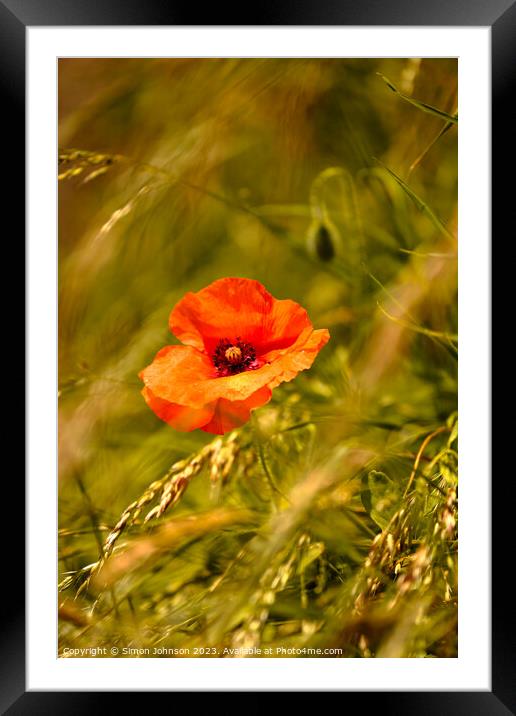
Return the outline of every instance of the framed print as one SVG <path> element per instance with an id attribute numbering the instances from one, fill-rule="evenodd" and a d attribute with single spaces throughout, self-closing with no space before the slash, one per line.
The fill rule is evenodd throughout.
<path id="1" fill-rule="evenodd" d="M 491 213 L 501 225 L 512 199 L 497 171 L 513 152 L 505 103 L 510 87 L 516 12 L 512 3 L 435 6 L 395 2 L 381 12 L 367 4 L 339 8 L 305 5 L 286 17 L 280 8 L 260 8 L 239 26 L 209 12 L 195 25 L 188 8 L 109 2 L 100 9 L 76 4 L 3 2 L 1 74 L 7 112 L 6 149 L 17 172 L 26 130 L 27 451 L 26 508 L 26 572 L 19 547 L 12 554 L 13 608 L 5 612 L 2 707 L 7 713 L 80 713 L 115 703 L 121 692 L 343 691 L 393 713 L 513 713 L 516 706 L 505 545 L 509 540 L 509 483 L 491 479 L 490 314 Z M 25 573 L 26 611 L 20 608 Z M 13 496 L 24 487 L 12 479 Z"/>

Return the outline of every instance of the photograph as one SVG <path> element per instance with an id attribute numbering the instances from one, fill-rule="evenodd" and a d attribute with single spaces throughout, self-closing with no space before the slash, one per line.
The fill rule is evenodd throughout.
<path id="1" fill-rule="evenodd" d="M 58 658 L 321 658 L 458 658 L 458 651 L 458 202 L 458 62 L 456 57 L 267 58 L 61 57 L 58 61 L 58 481 Z"/>

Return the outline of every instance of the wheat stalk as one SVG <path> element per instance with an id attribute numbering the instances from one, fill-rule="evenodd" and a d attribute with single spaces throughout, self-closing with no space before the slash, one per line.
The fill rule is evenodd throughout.
<path id="1" fill-rule="evenodd" d="M 76 149 L 63 149 L 59 151 L 58 160 L 59 167 L 63 169 L 58 175 L 58 180 L 70 179 L 90 170 L 84 179 L 84 183 L 88 182 L 99 176 L 106 173 L 115 164 L 125 159 L 121 155 L 109 154 Z"/>
<path id="2" fill-rule="evenodd" d="M 143 509 L 155 500 L 158 494 L 161 493 L 158 504 L 147 512 L 142 524 L 158 519 L 181 499 L 190 482 L 202 469 L 205 465 L 209 465 L 212 484 L 219 482 L 224 484 L 234 463 L 235 458 L 241 447 L 239 441 L 240 433 L 236 429 L 225 439 L 217 438 L 205 446 L 196 455 L 175 462 L 162 478 L 151 483 L 140 497 L 128 505 L 108 535 L 103 545 L 100 558 L 95 562 L 83 568 L 78 574 L 85 579 L 77 591 L 77 595 L 87 588 L 93 574 L 99 571 L 113 551 L 119 538 L 130 526 L 135 525 Z M 72 576 L 67 576 L 59 585 L 60 591 L 68 588 L 77 580 Z"/>

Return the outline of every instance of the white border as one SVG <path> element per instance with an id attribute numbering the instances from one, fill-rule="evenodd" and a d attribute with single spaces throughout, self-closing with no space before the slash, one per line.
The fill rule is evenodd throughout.
<path id="1" fill-rule="evenodd" d="M 28 161 L 28 430 L 27 523 L 28 527 L 27 608 L 27 690 L 194 690 L 243 689 L 464 690 L 490 690 L 490 397 L 489 393 L 490 297 L 490 28 L 276 27 L 28 28 L 28 89 L 27 93 Z M 55 502 L 56 448 L 55 410 L 57 389 L 56 376 L 56 60 L 57 56 L 253 56 L 398 57 L 459 56 L 459 215 L 460 415 L 461 419 L 460 462 L 461 486 L 459 659 L 56 659 L 56 506 Z"/>

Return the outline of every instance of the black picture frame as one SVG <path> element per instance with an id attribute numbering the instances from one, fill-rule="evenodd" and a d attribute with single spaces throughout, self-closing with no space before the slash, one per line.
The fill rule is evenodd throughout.
<path id="1" fill-rule="evenodd" d="M 25 215 L 24 179 L 25 111 L 25 51 L 26 29 L 33 26 L 116 25 L 200 25 L 196 21 L 201 14 L 205 25 L 275 25 L 490 26 L 492 35 L 492 235 L 501 238 L 513 226 L 513 183 L 504 179 L 504 167 L 514 163 L 513 121 L 509 110 L 516 63 L 516 0 L 434 0 L 428 3 L 421 0 L 358 1 L 302 0 L 295 4 L 264 0 L 244 9 L 236 23 L 235 8 L 218 4 L 199 8 L 182 0 L 106 0 L 101 3 L 80 0 L 0 0 L 0 90 L 2 98 L 2 164 L 9 167 L 7 181 L 10 212 L 18 216 L 17 227 L 6 241 L 6 251 L 11 251 L 7 244 L 23 247 L 21 217 Z M 457 714 L 498 716 L 516 712 L 516 641 L 510 583 L 513 536 L 512 523 L 508 511 L 511 507 L 512 477 L 501 471 L 493 480 L 492 559 L 492 691 L 463 692 L 346 692 L 346 708 L 378 709 L 378 713 L 411 714 Z M 122 694 L 103 692 L 25 692 L 25 609 L 23 604 L 8 597 L 1 616 L 0 707 L 2 714 L 80 714 L 94 711 L 115 712 L 120 711 Z M 23 562 L 23 538 L 18 527 L 17 547 L 3 556 L 3 572 L 21 595 L 25 577 Z M 24 487 L 18 464 L 16 481 L 10 480 L 9 504 L 24 505 Z M 130 693 L 132 708 L 145 707 L 149 694 Z M 12 336 L 18 335 L 17 346 L 24 343 L 19 320 L 12 319 Z M 245 711 L 257 712 L 265 694 L 256 694 Z M 225 694 L 209 694 L 212 707 L 221 708 Z M 491 296 L 494 303 L 503 289 L 498 283 Z M 175 704 L 178 696 L 168 694 Z"/>

